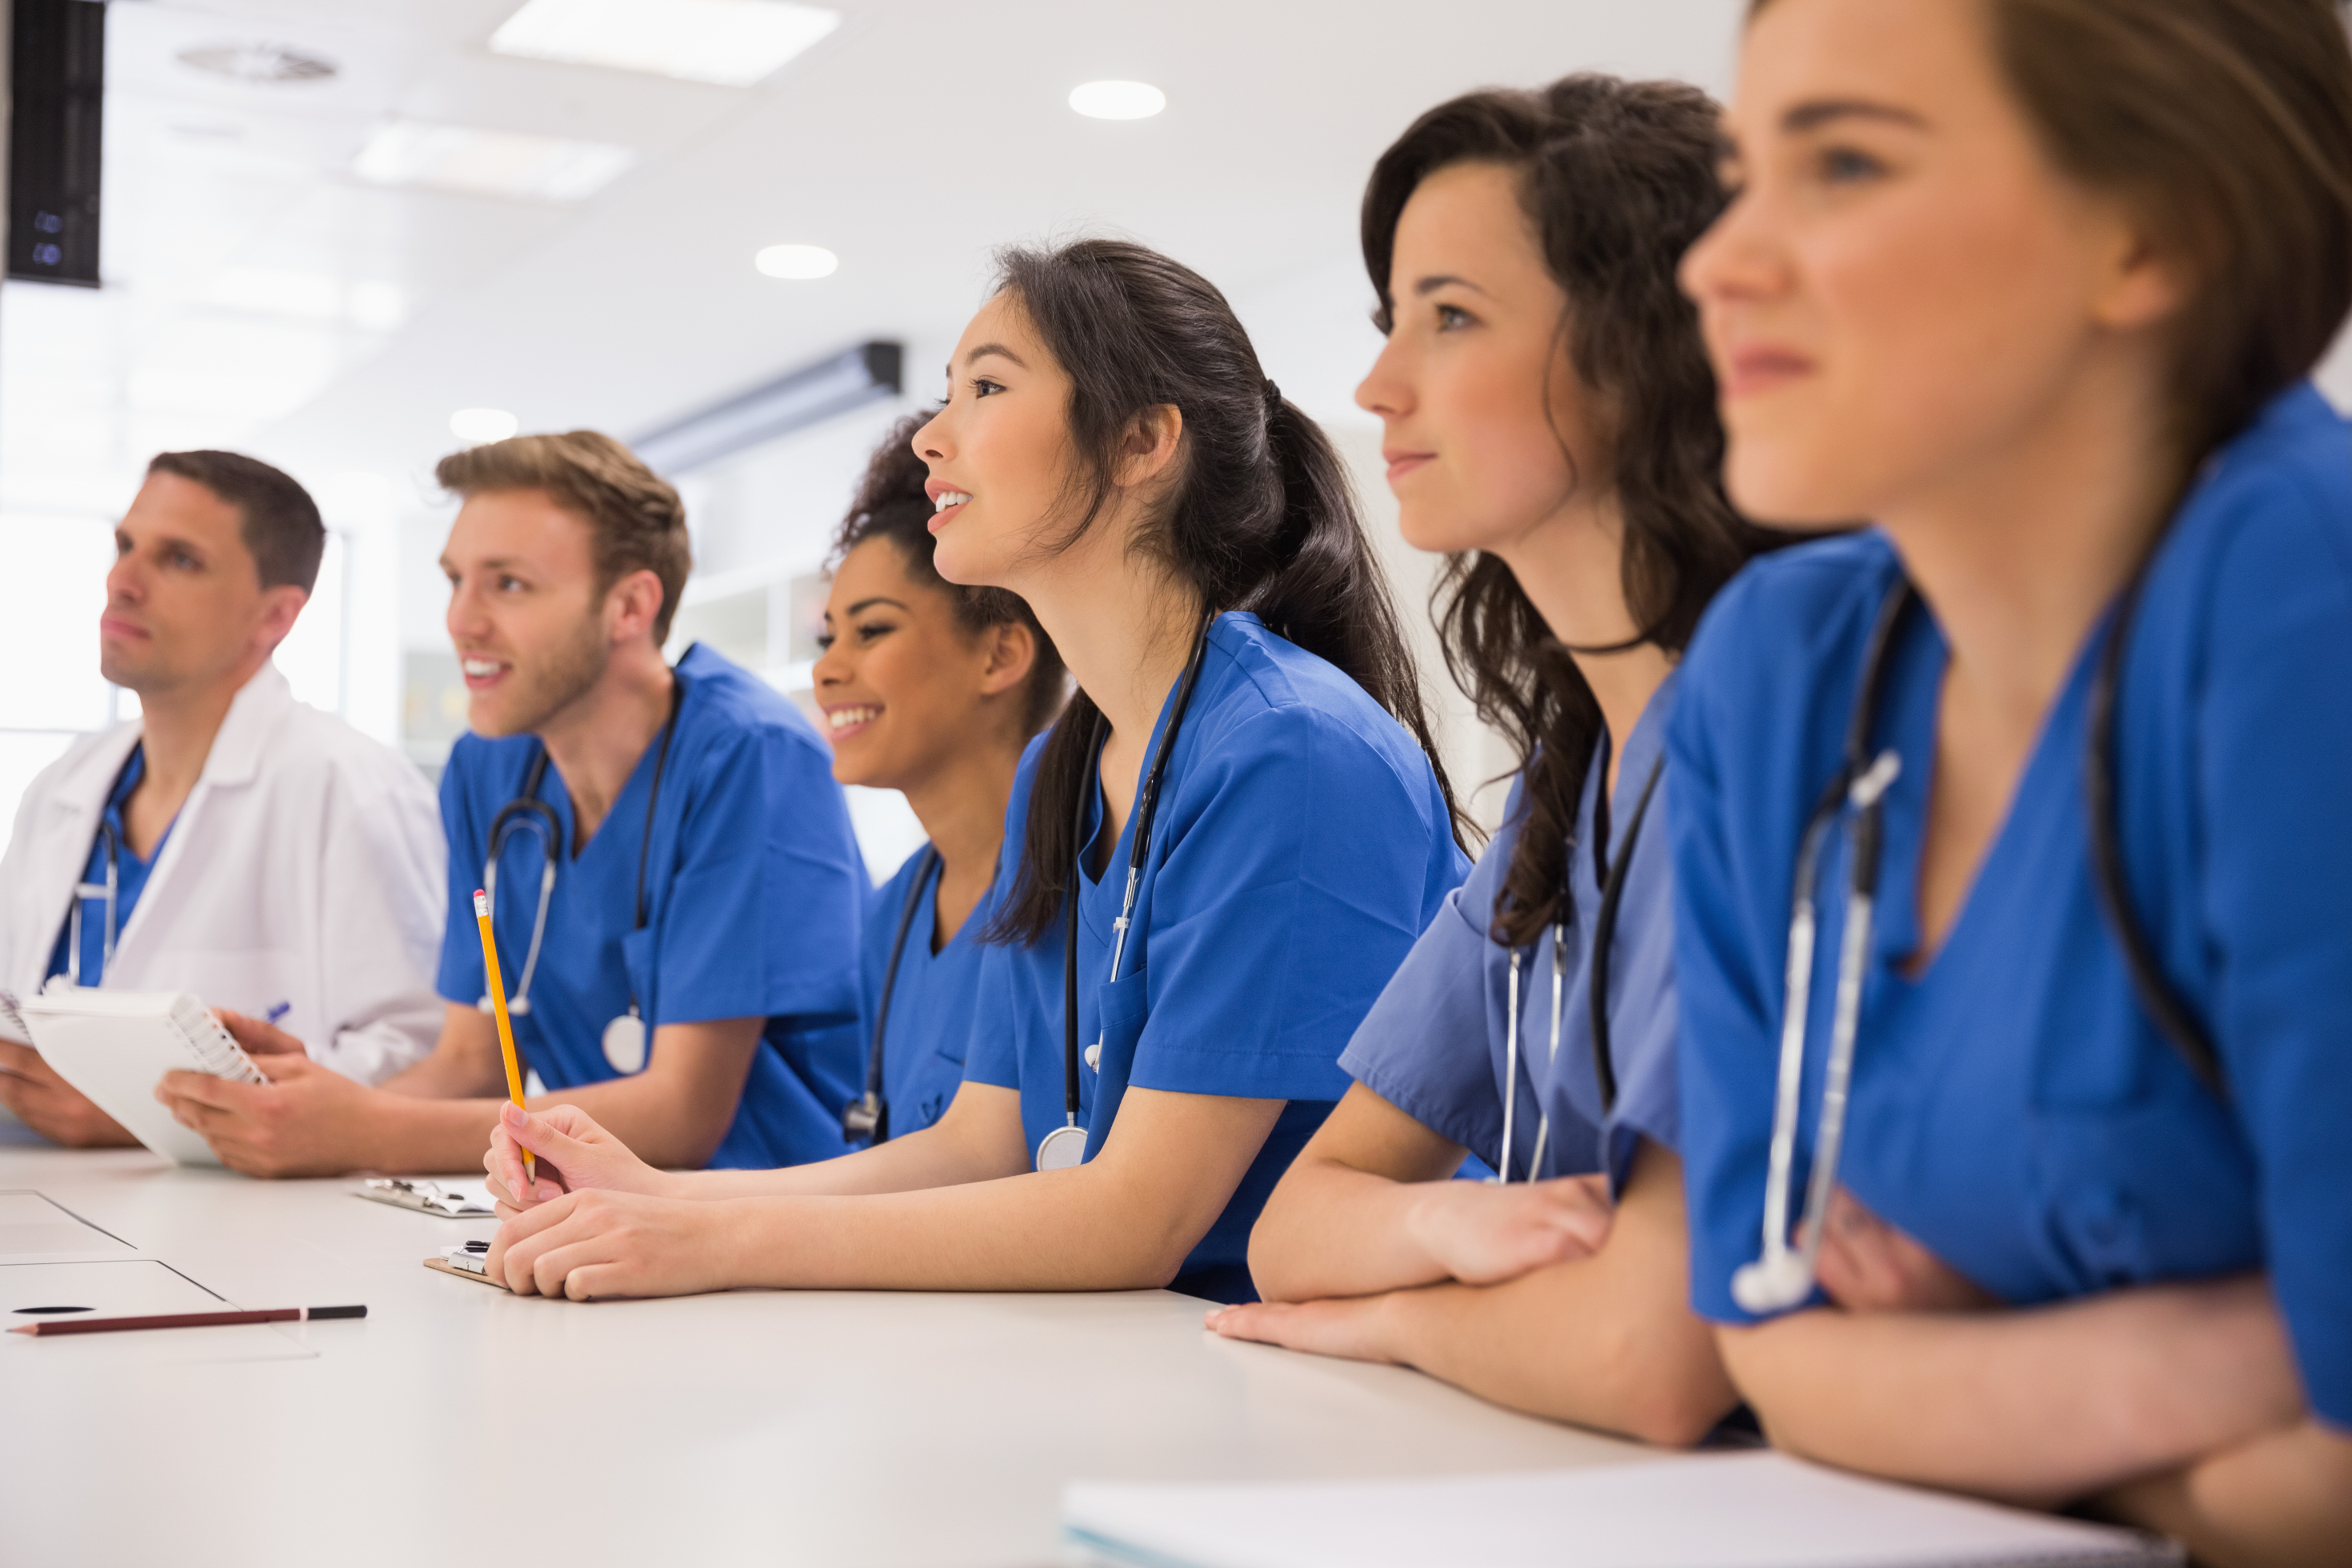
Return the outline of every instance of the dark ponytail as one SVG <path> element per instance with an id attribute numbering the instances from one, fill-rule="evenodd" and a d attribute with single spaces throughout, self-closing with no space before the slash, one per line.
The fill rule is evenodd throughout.
<path id="1" fill-rule="evenodd" d="M 1001 292 L 1016 303 L 1071 382 L 1072 526 L 1058 546 L 1066 549 L 1095 524 L 1110 496 L 1122 440 L 1147 409 L 1173 405 L 1182 415 L 1181 469 L 1139 529 L 1132 548 L 1197 595 L 1205 612 L 1251 611 L 1277 635 L 1339 668 L 1410 731 L 1430 756 L 1459 838 L 1465 822 L 1435 751 L 1413 663 L 1341 460 L 1318 425 L 1280 397 L 1223 295 L 1197 273 L 1138 244 L 1096 238 L 1046 250 L 1015 248 L 1001 254 Z M 1071 866 L 1070 826 L 1090 775 L 1098 708 L 1080 689 L 1049 733 L 1032 791 L 1016 882 L 985 940 L 1031 943 L 1055 929 Z"/>
<path id="2" fill-rule="evenodd" d="M 1426 112 L 1380 158 L 1368 186 L 1361 216 L 1361 246 L 1386 330 L 1396 225 L 1413 191 L 1430 175 L 1456 163 L 1487 163 L 1511 170 L 1540 252 L 1569 302 L 1559 342 L 1589 399 L 1622 520 L 1622 591 L 1642 638 L 1671 652 L 1684 648 L 1711 595 L 1754 553 L 1781 541 L 1736 514 L 1720 484 L 1724 441 L 1696 311 L 1676 286 L 1680 256 L 1712 222 L 1722 206 L 1717 168 L 1722 144 L 1717 107 L 1697 88 L 1580 73 L 1536 91 L 1487 90 L 1455 99 Z M 1500 558 L 1469 552 L 1450 557 L 1433 600 L 1447 665 L 1482 718 L 1511 740 L 1522 771 L 1522 824 L 1492 919 L 1496 940 L 1524 946 L 1558 917 L 1576 813 L 1604 720 L 1583 675 Z"/>

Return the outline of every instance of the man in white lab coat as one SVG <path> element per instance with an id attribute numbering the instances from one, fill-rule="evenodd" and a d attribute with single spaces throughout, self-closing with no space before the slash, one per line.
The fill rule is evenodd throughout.
<path id="1" fill-rule="evenodd" d="M 440 947 L 446 852 L 435 798 L 418 772 L 396 752 L 295 699 L 270 656 L 294 625 L 315 580 L 326 537 L 315 503 L 289 476 L 240 454 L 200 451 L 160 455 L 115 531 L 118 552 L 99 629 L 102 674 L 141 698 L 141 718 L 81 740 L 37 778 L 23 798 L 0 869 L 0 985 L 26 996 L 53 980 L 118 990 L 192 992 L 211 1005 L 272 1020 L 315 1061 L 370 1084 L 409 1066 L 430 1050 L 441 1020 L 431 973 Z M 31 1047 L 0 1037 L 0 1105 L 50 1140 L 74 1147 L 131 1142 L 121 1126 L 57 1077 Z"/>

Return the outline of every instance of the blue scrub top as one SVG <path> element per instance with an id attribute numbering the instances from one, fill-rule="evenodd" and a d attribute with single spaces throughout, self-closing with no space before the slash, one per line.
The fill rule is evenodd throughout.
<path id="1" fill-rule="evenodd" d="M 2286 394 L 2208 465 L 2158 552 L 2129 641 L 2119 702 L 2120 840 L 2130 895 L 2165 972 L 2219 1045 L 2227 1103 L 2203 1087 L 2141 1011 L 2094 888 L 2082 774 L 2087 689 L 2109 626 L 2104 621 L 2080 653 L 1945 944 L 1916 980 L 1897 967 L 1918 945 L 1916 880 L 1947 647 L 1928 615 L 1915 612 L 1895 653 L 1872 744 L 1896 748 L 1906 763 L 1885 804 L 1882 896 L 1863 1003 L 1841 1179 L 1861 1201 L 2003 1300 L 2021 1307 L 2140 1284 L 2267 1271 L 2318 1415 L 2352 1426 L 2352 434 L 2308 384 Z M 1890 544 L 1874 533 L 1816 544 L 1759 562 L 1718 598 L 1688 657 L 1669 741 L 1678 895 L 1684 1148 L 1698 1311 L 1738 1322 L 1728 1278 L 1759 1249 L 1795 852 L 1810 808 L 1836 769 L 1873 620 L 1899 568 Z M 1797 1182 L 1811 1154 L 1847 871 L 1842 833 L 1825 860 Z"/>
<path id="2" fill-rule="evenodd" d="M 1193 700 L 1168 765 L 1120 980 L 1106 984 L 1134 825 L 1131 812 L 1099 878 L 1081 877 L 1077 948 L 1080 1044 L 1104 1037 L 1101 1070 L 1079 1069 L 1087 1158 L 1098 1152 L 1127 1088 L 1291 1101 L 1219 1218 L 1188 1258 L 1174 1288 L 1219 1300 L 1255 1300 L 1244 1262 L 1249 1231 L 1275 1183 L 1347 1087 L 1339 1054 L 1412 943 L 1466 871 L 1433 768 L 1411 735 L 1338 668 L 1276 636 L 1248 613 L 1227 613 L 1213 622 Z M 1030 1150 L 1065 1121 L 1063 941 L 1058 930 L 1031 947 L 988 946 L 966 1071 L 968 1079 L 1018 1089 Z M 1021 845 L 1043 738 L 1025 754 L 1008 809 L 1006 845 Z M 1145 755 L 1155 752 L 1171 708 L 1164 705 Z M 1095 790 L 1090 838 L 1099 837 L 1103 812 Z M 1008 886 L 1017 860 L 1006 854 L 999 887 Z"/>
<path id="3" fill-rule="evenodd" d="M 755 677 L 698 644 L 676 667 L 685 685 L 645 861 L 647 926 L 635 931 L 634 900 L 659 738 L 652 743 L 579 856 L 561 859 L 528 1013 L 512 1019 L 518 1049 L 551 1090 L 618 1078 L 602 1049 L 604 1028 L 635 998 L 650 1037 L 659 1025 L 765 1016 L 767 1049 L 756 1050 L 735 1118 L 709 1163 L 715 1167 L 774 1167 L 841 1153 L 840 1113 L 861 1073 L 856 1021 L 857 927 L 866 881 L 826 746 L 788 701 Z M 501 806 L 521 794 L 541 742 L 528 735 L 492 740 L 468 735 L 458 740 L 441 781 L 441 806 L 449 845 L 450 906 L 436 986 L 446 999 L 471 1006 L 484 995 L 484 971 L 470 896 L 483 882 L 490 825 Z M 505 838 L 494 917 L 504 981 L 510 993 L 520 984 L 544 863 L 539 833 L 520 827 Z M 559 771 L 548 767 L 540 791 L 572 842 L 572 808 Z"/>
<path id="4" fill-rule="evenodd" d="M 1664 801 L 1672 779 L 1661 773 L 1621 892 L 1609 970 L 1609 1016 L 1618 1097 L 1609 1115 L 1601 1110 L 1590 1019 L 1592 945 L 1601 897 L 1591 849 L 1605 759 L 1596 749 L 1573 827 L 1566 883 L 1572 908 L 1557 1059 L 1551 1058 L 1553 926 L 1521 954 L 1518 1090 L 1512 1127 L 1511 1176 L 1527 1180 L 1536 1151 L 1538 1112 L 1549 1117 L 1540 1177 L 1603 1172 L 1622 1185 L 1642 1138 L 1674 1150 L 1679 1142 L 1674 1057 L 1676 1015 L 1672 967 L 1673 909 Z M 1342 1055 L 1339 1065 L 1381 1098 L 1491 1165 L 1501 1157 L 1511 952 L 1490 935 L 1494 910 L 1525 820 L 1524 780 L 1514 784 L 1503 828 L 1412 951 Z M 1652 698 L 1628 741 L 1611 803 L 1611 864 L 1619 858 L 1636 804 L 1662 752 L 1676 679 L 1672 674 Z"/>
<path id="5" fill-rule="evenodd" d="M 912 856 L 868 901 L 861 941 L 860 1048 L 870 1050 L 892 944 L 909 891 L 921 876 L 923 891 L 907 936 L 891 999 L 883 1053 L 883 1089 L 892 1139 L 920 1130 L 939 1121 L 961 1084 L 978 989 L 982 949 L 979 938 L 995 910 L 994 888 L 982 898 L 943 949 L 932 952 L 938 881 L 928 846 Z"/>
<path id="6" fill-rule="evenodd" d="M 123 815 L 129 799 L 144 776 L 143 746 L 134 746 L 103 808 L 102 824 L 111 831 L 116 884 L 114 923 L 117 939 L 127 927 L 151 872 L 170 837 L 171 824 L 158 840 L 152 856 L 143 861 L 131 848 Z M 103 981 L 107 921 L 104 898 L 94 897 L 82 900 L 80 984 L 96 988 Z M 90 886 L 102 886 L 106 880 L 109 858 L 109 834 L 95 832 L 82 879 Z M 61 923 L 45 978 L 67 974 L 72 925 L 70 909 Z"/>

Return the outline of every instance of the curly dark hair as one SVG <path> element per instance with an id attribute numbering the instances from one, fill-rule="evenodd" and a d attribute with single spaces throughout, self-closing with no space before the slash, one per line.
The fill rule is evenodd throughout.
<path id="1" fill-rule="evenodd" d="M 922 411 L 897 420 L 874 450 L 857 490 L 835 534 L 826 570 L 835 572 L 854 547 L 877 537 L 893 543 L 911 580 L 949 595 L 958 626 L 974 635 L 993 626 L 1016 624 L 1028 628 L 1035 647 L 1034 660 L 1026 682 L 1022 734 L 1032 737 L 1055 719 L 1066 696 L 1066 676 L 1061 655 L 1024 600 L 1005 589 L 953 584 L 940 575 L 935 563 L 936 541 L 928 525 L 935 509 L 926 489 L 929 468 L 912 447 L 913 437 L 933 416 Z"/>
<path id="2" fill-rule="evenodd" d="M 1686 85 L 1578 73 L 1539 89 L 1475 91 L 1424 112 L 1378 161 L 1363 199 L 1360 238 L 1384 332 L 1391 322 L 1391 271 L 1397 222 L 1416 187 L 1434 172 L 1461 163 L 1487 163 L 1511 170 L 1547 266 L 1568 297 L 1559 344 L 1590 398 L 1623 519 L 1622 590 L 1643 640 L 1676 652 L 1685 646 L 1710 596 L 1752 555 L 1777 540 L 1736 513 L 1721 486 L 1724 438 L 1696 311 L 1676 286 L 1679 258 L 1719 213 L 1720 110 L 1706 94 Z M 1560 910 L 1575 815 L 1604 721 L 1590 686 L 1503 561 L 1469 552 L 1449 557 L 1432 600 L 1449 670 L 1485 720 L 1511 740 L 1523 774 L 1522 825 L 1492 919 L 1495 939 L 1517 946 L 1533 941 Z"/>

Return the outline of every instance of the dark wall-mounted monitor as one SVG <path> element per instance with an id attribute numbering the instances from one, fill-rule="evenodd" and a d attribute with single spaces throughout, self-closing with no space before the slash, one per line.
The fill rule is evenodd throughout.
<path id="1" fill-rule="evenodd" d="M 99 283 L 100 151 L 103 111 L 106 6 L 96 0 L 14 0 L 11 37 L 6 278 L 96 288 Z"/>

